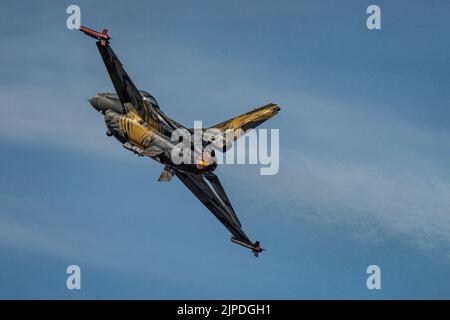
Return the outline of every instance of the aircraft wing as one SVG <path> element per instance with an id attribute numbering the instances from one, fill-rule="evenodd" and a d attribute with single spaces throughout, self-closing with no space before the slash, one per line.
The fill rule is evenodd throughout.
<path id="1" fill-rule="evenodd" d="M 123 67 L 120 61 L 108 43 L 102 44 L 99 40 L 96 44 L 109 74 L 114 87 L 121 102 L 125 109 L 124 111 L 128 112 L 134 109 L 142 118 L 146 113 L 146 106 L 143 101 L 143 97 L 130 78 Z"/>
<path id="2" fill-rule="evenodd" d="M 101 33 L 91 29 L 81 26 L 79 30 L 98 40 L 96 43 L 100 54 L 105 65 L 111 80 L 124 109 L 124 114 L 132 111 L 136 112 L 142 119 L 159 131 L 163 131 L 161 124 L 163 124 L 170 130 L 176 129 L 176 125 L 166 116 L 160 111 L 154 100 L 144 99 L 144 97 L 132 81 L 119 59 L 110 46 L 109 43 L 110 38 L 105 30 Z"/>
<path id="3" fill-rule="evenodd" d="M 215 174 L 207 172 L 202 174 L 192 174 L 179 171 L 175 171 L 176 176 L 185 184 L 196 197 L 200 200 L 233 235 L 233 238 L 253 249 L 254 245 L 241 228 L 241 224 L 235 213 L 233 208 L 218 178 Z"/>

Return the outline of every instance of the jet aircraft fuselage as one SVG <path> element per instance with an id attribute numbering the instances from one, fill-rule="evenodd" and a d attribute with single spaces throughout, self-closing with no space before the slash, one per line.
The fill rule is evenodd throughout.
<path id="1" fill-rule="evenodd" d="M 157 181 L 170 181 L 173 175 L 177 176 L 181 181 L 216 217 L 232 234 L 231 240 L 235 243 L 250 249 L 256 257 L 262 250 L 259 241 L 252 242 L 246 235 L 226 193 L 217 177 L 213 172 L 217 166 L 214 150 L 205 150 L 203 141 L 198 147 L 193 139 L 189 139 L 187 160 L 192 160 L 180 163 L 173 161 L 173 154 L 179 152 L 176 146 L 180 141 L 173 139 L 173 135 L 176 130 L 182 130 L 188 133 L 189 138 L 192 131 L 164 114 L 154 97 L 146 91 L 139 91 L 133 83 L 109 44 L 110 39 L 106 29 L 100 32 L 81 26 L 79 30 L 97 40 L 97 47 L 113 84 L 116 93 L 100 93 L 89 100 L 91 105 L 104 116 L 108 136 L 113 136 L 127 149 L 140 156 L 148 156 L 164 165 L 164 169 Z M 271 103 L 215 125 L 210 128 L 219 133 L 213 138 L 215 142 L 221 141 L 226 143 L 219 150 L 225 152 L 234 140 L 238 139 L 241 135 L 233 135 L 230 140 L 225 136 L 225 132 L 238 130 L 245 131 L 254 128 L 278 113 L 280 109 L 276 104 Z M 182 140 L 188 137 L 182 135 L 177 135 Z"/>

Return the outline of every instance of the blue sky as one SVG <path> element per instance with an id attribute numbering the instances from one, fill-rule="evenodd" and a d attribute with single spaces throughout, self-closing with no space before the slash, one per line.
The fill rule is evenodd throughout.
<path id="1" fill-rule="evenodd" d="M 228 298 L 301 299 L 305 298 L 346 299 L 450 298 L 450 89 L 450 45 L 448 40 L 450 5 L 447 1 L 347 1 L 340 5 L 333 1 L 150 1 L 134 2 L 78 1 L 82 11 L 82 24 L 98 29 L 109 28 L 113 47 L 137 86 L 154 94 L 165 112 L 188 126 L 198 119 L 209 125 L 272 101 L 283 107 L 281 113 L 262 127 L 280 129 L 280 173 L 274 176 L 260 176 L 258 166 L 223 166 L 217 170 L 247 233 L 268 249 L 259 259 L 229 242 L 229 234 L 177 179 L 168 184 L 156 183 L 161 167 L 155 162 L 133 156 L 105 134 L 104 121 L 85 100 L 112 87 L 93 40 L 65 28 L 67 2 L 53 1 L 1 3 L 0 135 L 0 298 L 94 298 L 207 299 Z M 378 4 L 382 11 L 382 31 L 369 31 L 365 26 L 367 5 Z M 78 264 L 82 271 L 82 291 L 66 290 L 66 269 L 69 264 Z M 382 290 L 371 291 L 366 288 L 366 268 L 373 263 L 382 267 Z"/>

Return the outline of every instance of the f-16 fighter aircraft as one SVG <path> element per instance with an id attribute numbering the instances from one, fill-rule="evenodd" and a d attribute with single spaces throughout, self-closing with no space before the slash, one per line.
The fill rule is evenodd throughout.
<path id="1" fill-rule="evenodd" d="M 192 133 L 193 129 L 188 129 L 164 114 L 153 96 L 147 92 L 138 90 L 128 75 L 109 44 L 111 39 L 106 29 L 100 32 L 82 26 L 78 29 L 96 40 L 97 47 L 111 79 L 116 93 L 100 93 L 89 100 L 92 106 L 104 115 L 108 136 L 114 136 L 127 149 L 141 156 L 147 156 L 165 165 L 158 181 L 170 181 L 173 175 L 177 176 L 232 234 L 231 241 L 250 249 L 256 257 L 262 250 L 259 241 L 252 242 L 241 228 L 241 224 L 218 178 L 213 172 L 217 166 L 214 150 L 206 152 L 194 144 L 190 146 L 194 160 L 192 163 L 179 163 L 173 161 L 172 153 L 176 144 L 172 139 L 174 131 L 182 129 Z M 255 127 L 278 113 L 280 109 L 277 105 L 272 103 L 238 116 L 212 127 L 221 132 L 238 129 L 247 130 Z M 222 151 L 226 151 L 229 146 L 239 136 L 235 136 L 230 140 L 222 144 Z M 217 141 L 221 138 L 218 134 Z"/>

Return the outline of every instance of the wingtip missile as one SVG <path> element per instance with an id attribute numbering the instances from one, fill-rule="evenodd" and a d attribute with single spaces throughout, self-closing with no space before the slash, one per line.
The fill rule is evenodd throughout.
<path id="1" fill-rule="evenodd" d="M 253 244 L 244 242 L 237 239 L 233 237 L 231 237 L 231 241 L 242 246 L 247 248 L 251 250 L 255 257 L 258 257 L 259 253 L 260 253 L 265 250 L 266 249 L 264 249 L 260 247 L 260 243 L 261 242 L 257 241 Z"/>
<path id="2" fill-rule="evenodd" d="M 111 39 L 109 35 L 108 36 L 108 31 L 107 29 L 103 29 L 102 32 L 99 32 L 92 29 L 88 28 L 84 26 L 80 26 L 79 30 L 89 36 L 102 42 L 103 45 Z"/>

